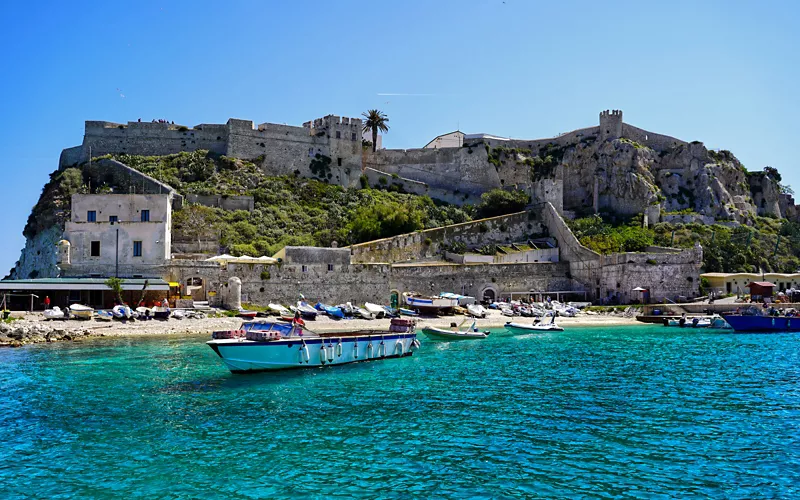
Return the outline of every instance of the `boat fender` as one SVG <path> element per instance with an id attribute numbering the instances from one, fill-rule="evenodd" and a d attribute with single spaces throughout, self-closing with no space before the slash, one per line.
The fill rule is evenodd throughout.
<path id="1" fill-rule="evenodd" d="M 326 350 L 327 355 L 327 359 L 329 363 L 332 363 L 334 358 L 334 347 L 332 343 L 331 342 Z"/>
<path id="2" fill-rule="evenodd" d="M 373 353 L 373 346 L 370 340 L 366 349 L 366 355 L 367 359 L 371 358 Z"/>
<path id="3" fill-rule="evenodd" d="M 358 359 L 358 340 L 357 338 L 354 342 L 353 355 L 354 359 Z"/>
<path id="4" fill-rule="evenodd" d="M 379 345 L 378 352 L 379 357 L 383 358 L 386 354 L 385 349 L 385 344 L 383 340 L 382 339 Z"/>
<path id="5" fill-rule="evenodd" d="M 309 355 L 309 351 L 307 346 L 304 340 L 303 340 L 300 347 L 299 352 L 300 364 L 305 363 L 303 362 L 308 363 L 310 358 Z"/>
<path id="6" fill-rule="evenodd" d="M 327 361 L 326 349 L 324 343 L 322 343 L 320 349 L 319 357 L 322 365 L 325 365 Z"/>
<path id="7" fill-rule="evenodd" d="M 404 346 L 402 341 L 401 340 L 397 340 L 395 346 L 395 351 L 399 356 L 403 356 L 404 352 Z"/>
<path id="8" fill-rule="evenodd" d="M 343 345 L 341 339 L 339 339 L 339 341 L 336 347 L 336 351 L 337 357 L 341 357 L 343 353 Z"/>
<path id="9" fill-rule="evenodd" d="M 415 338 L 410 345 L 409 350 L 410 351 L 415 350 L 420 348 L 420 344 L 419 340 Z"/>

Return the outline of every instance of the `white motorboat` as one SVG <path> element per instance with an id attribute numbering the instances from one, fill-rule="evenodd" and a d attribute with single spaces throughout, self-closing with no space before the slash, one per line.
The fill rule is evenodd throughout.
<path id="1" fill-rule="evenodd" d="M 477 329 L 475 320 L 473 318 L 471 325 L 465 328 L 464 326 L 470 319 L 466 319 L 457 327 L 456 323 L 451 323 L 450 329 L 440 328 L 439 327 L 427 326 L 422 329 L 423 333 L 431 340 L 446 340 L 444 341 L 455 340 L 485 339 L 488 335 L 488 332 L 481 332 Z"/>
<path id="2" fill-rule="evenodd" d="M 185 312 L 181 310 L 173 310 L 170 317 L 180 320 L 184 319 L 185 315 Z"/>
<path id="3" fill-rule="evenodd" d="M 66 316 L 64 311 L 57 306 L 53 306 L 51 309 L 47 309 L 43 312 L 45 320 L 62 319 L 67 319 L 67 314 Z"/>
<path id="4" fill-rule="evenodd" d="M 381 319 L 386 315 L 386 311 L 383 306 L 376 304 L 367 302 L 363 305 L 365 309 L 370 312 L 375 319 Z"/>
<path id="5" fill-rule="evenodd" d="M 83 305 L 79 304 L 72 304 L 69 308 L 70 314 L 75 317 L 79 319 L 91 319 L 94 313 L 94 309 L 88 306 Z"/>
<path id="6" fill-rule="evenodd" d="M 112 321 L 114 317 L 112 312 L 107 310 L 99 310 L 95 312 L 95 319 L 99 321 Z"/>
<path id="7" fill-rule="evenodd" d="M 140 306 L 135 309 L 135 312 L 138 313 L 138 318 L 143 319 L 149 319 L 153 317 L 153 311 L 151 308 L 143 307 Z"/>
<path id="8" fill-rule="evenodd" d="M 129 319 L 133 316 L 133 312 L 129 306 L 123 305 L 117 305 L 113 307 L 112 312 L 116 319 Z"/>
<path id="9" fill-rule="evenodd" d="M 549 322 L 535 322 L 532 324 L 527 324 L 512 322 L 505 323 L 505 329 L 512 333 L 519 334 L 530 333 L 534 333 L 546 331 L 563 331 L 563 328 L 555 323 L 555 314 Z"/>
<path id="10" fill-rule="evenodd" d="M 408 320 L 399 320 L 406 323 L 392 324 L 394 331 L 361 330 L 342 333 L 318 334 L 299 325 L 273 322 L 257 322 L 245 323 L 237 332 L 215 332 L 207 343 L 220 357 L 231 372 L 236 373 L 339 365 L 362 361 L 403 357 L 412 355 L 419 347 L 414 325 Z"/>
<path id="11" fill-rule="evenodd" d="M 304 301 L 298 301 L 295 310 L 300 312 L 303 319 L 314 320 L 316 319 L 318 312 L 315 308 Z"/>
<path id="12" fill-rule="evenodd" d="M 353 312 L 354 316 L 359 316 L 364 319 L 368 319 L 370 320 L 374 319 L 374 317 L 372 313 L 366 309 L 358 307 L 355 307 Z"/>
<path id="13" fill-rule="evenodd" d="M 511 317 L 515 316 L 515 314 L 512 308 L 508 307 L 501 307 L 501 313 L 502 315 Z"/>
<path id="14" fill-rule="evenodd" d="M 470 315 L 477 318 L 485 318 L 487 313 L 486 309 L 482 305 L 478 304 L 471 304 L 466 307 L 469 314 Z"/>
<path id="15" fill-rule="evenodd" d="M 274 303 L 269 303 L 268 305 L 268 309 L 272 312 L 276 313 L 281 316 L 286 315 L 290 315 L 290 313 L 289 309 L 280 304 Z"/>

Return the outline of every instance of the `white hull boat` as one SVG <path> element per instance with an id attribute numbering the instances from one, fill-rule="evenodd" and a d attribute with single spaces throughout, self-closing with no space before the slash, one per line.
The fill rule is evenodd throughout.
<path id="1" fill-rule="evenodd" d="M 372 314 L 375 319 L 380 319 L 384 317 L 386 313 L 386 311 L 383 306 L 377 304 L 366 302 L 364 308 Z"/>
<path id="2" fill-rule="evenodd" d="M 54 306 L 54 307 L 50 309 L 46 309 L 44 312 L 44 317 L 46 320 L 61 319 L 67 319 L 67 317 L 64 313 L 58 306 Z"/>
<path id="3" fill-rule="evenodd" d="M 301 327 L 284 324 L 259 323 L 258 330 L 251 329 L 244 338 L 233 334 L 227 336 L 234 338 L 220 338 L 215 334 L 216 339 L 206 342 L 220 357 L 231 372 L 236 373 L 330 366 L 346 364 L 357 362 L 410 356 L 420 346 L 413 326 L 406 328 L 407 332 L 395 332 L 368 330 L 343 333 L 333 333 L 320 336 Z M 249 328 L 244 324 L 243 329 Z"/>
<path id="4" fill-rule="evenodd" d="M 467 310 L 470 315 L 477 318 L 485 318 L 487 313 L 486 309 L 482 305 L 476 304 L 471 304 L 467 306 Z"/>
<path id="5" fill-rule="evenodd" d="M 358 307 L 354 308 L 354 316 L 360 316 L 361 318 L 370 320 L 374 319 L 374 317 L 372 313 L 364 308 L 363 308 Z"/>
<path id="6" fill-rule="evenodd" d="M 112 312 L 105 310 L 100 310 L 95 312 L 95 319 L 99 321 L 112 321 L 114 317 Z"/>
<path id="7" fill-rule="evenodd" d="M 285 307 L 280 304 L 272 303 L 268 303 L 268 307 L 270 311 L 282 316 L 285 315 L 290 315 L 291 313 L 289 309 Z"/>
<path id="8" fill-rule="evenodd" d="M 454 298 L 432 297 L 425 297 L 414 294 L 404 294 L 404 300 L 410 309 L 417 310 L 424 313 L 433 314 L 437 314 L 439 311 L 451 309 L 459 305 L 458 299 Z"/>
<path id="9" fill-rule="evenodd" d="M 298 301 L 297 305 L 295 310 L 299 312 L 303 318 L 303 319 L 314 320 L 316 319 L 318 312 L 315 308 L 303 301 Z"/>
<path id="10" fill-rule="evenodd" d="M 514 334 L 537 333 L 551 331 L 561 331 L 565 330 L 553 321 L 546 323 L 540 323 L 528 324 L 509 322 L 505 324 L 505 329 Z"/>
<path id="11" fill-rule="evenodd" d="M 69 308 L 70 314 L 75 317 L 79 319 L 91 319 L 94 313 L 94 309 L 90 307 L 79 304 L 72 304 Z"/>
<path id="12" fill-rule="evenodd" d="M 129 319 L 133 316 L 133 311 L 128 306 L 120 305 L 116 305 L 112 310 L 114 317 L 118 319 Z"/>

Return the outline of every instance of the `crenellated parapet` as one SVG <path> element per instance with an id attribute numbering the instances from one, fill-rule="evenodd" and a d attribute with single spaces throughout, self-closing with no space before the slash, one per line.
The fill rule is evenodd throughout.
<path id="1" fill-rule="evenodd" d="M 599 131 L 601 140 L 614 139 L 622 138 L 623 128 L 623 114 L 622 110 L 606 110 L 601 112 L 599 116 L 600 129 Z"/>

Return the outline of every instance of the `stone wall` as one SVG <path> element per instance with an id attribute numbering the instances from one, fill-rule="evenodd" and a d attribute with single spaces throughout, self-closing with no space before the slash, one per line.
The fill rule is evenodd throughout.
<path id="1" fill-rule="evenodd" d="M 352 262 L 387 262 L 420 261 L 441 259 L 444 247 L 455 242 L 464 243 L 469 250 L 493 243 L 506 243 L 526 241 L 531 235 L 539 235 L 546 229 L 529 212 L 519 212 L 514 214 L 472 221 L 398 236 L 355 245 L 352 246 Z"/>
<path id="2" fill-rule="evenodd" d="M 90 155 L 94 157 L 117 153 L 140 155 L 165 155 L 178 153 L 182 151 L 194 151 L 200 149 L 206 149 L 221 154 L 226 153 L 226 125 L 202 125 L 191 129 L 182 126 L 163 123 L 141 122 L 129 122 L 125 125 L 116 123 L 100 121 L 86 121 L 81 161 L 87 161 Z"/>
<path id="3" fill-rule="evenodd" d="M 673 137 L 654 133 L 623 123 L 622 130 L 622 137 L 630 139 L 638 143 L 651 148 L 658 152 L 665 151 L 680 145 L 688 145 L 689 143 Z"/>
<path id="4" fill-rule="evenodd" d="M 402 177 L 396 174 L 391 174 L 368 167 L 362 172 L 371 187 L 381 189 L 397 189 L 401 192 L 429 197 L 433 199 L 460 206 L 468 203 L 474 205 L 480 202 L 480 196 L 475 194 L 467 193 L 462 193 L 458 187 L 454 189 L 436 188 L 430 186 L 426 183 Z"/>
<path id="5" fill-rule="evenodd" d="M 254 198 L 251 196 L 235 196 L 207 195 L 187 194 L 186 199 L 187 203 L 195 203 L 206 206 L 221 208 L 228 211 L 242 210 L 252 212 L 254 209 Z"/>
<path id="6" fill-rule="evenodd" d="M 173 210 L 182 207 L 183 197 L 170 186 L 157 180 L 118 161 L 105 158 L 85 164 L 82 168 L 87 179 L 94 186 L 100 186 L 104 184 L 122 189 L 118 194 L 170 194 Z"/>

